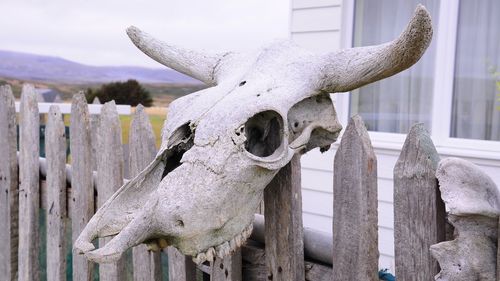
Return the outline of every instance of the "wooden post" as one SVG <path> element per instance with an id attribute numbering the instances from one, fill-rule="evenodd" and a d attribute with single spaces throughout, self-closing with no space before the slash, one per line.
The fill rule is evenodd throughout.
<path id="1" fill-rule="evenodd" d="M 14 97 L 10 86 L 0 86 L 0 178 L 0 193 L 4 196 L 0 196 L 0 242 L 0 275 L 7 280 L 16 280 L 18 265 L 17 261 L 18 245 L 18 170 L 16 153 L 17 149 L 16 114 L 15 110 Z"/>
<path id="2" fill-rule="evenodd" d="M 31 85 L 25 84 L 22 90 L 20 109 L 20 145 L 19 168 L 20 177 L 19 198 L 19 249 L 18 280 L 40 280 L 38 257 L 39 253 L 39 227 L 38 223 L 39 215 L 39 142 L 40 138 L 39 133 L 39 114 L 35 88 Z"/>
<path id="3" fill-rule="evenodd" d="M 92 170 L 96 172 L 97 154 L 97 145 L 98 147 L 97 140 L 97 130 L 99 122 L 99 115 L 97 114 L 91 114 L 90 117 L 90 130 L 91 148 L 92 166 Z M 93 104 L 101 104 L 99 99 L 97 98 L 99 97 L 95 97 L 92 103 Z"/>
<path id="4" fill-rule="evenodd" d="M 72 238 L 73 244 L 94 213 L 94 193 L 92 173 L 91 150 L 91 144 L 89 122 L 89 114 L 86 100 L 82 92 L 73 96 L 70 121 L 70 148 L 72 161 L 71 194 L 73 205 L 71 217 L 72 219 Z M 73 252 L 73 281 L 88 281 L 92 279 L 93 264 L 87 260 L 84 256 Z"/>
<path id="5" fill-rule="evenodd" d="M 169 281 L 189 281 L 196 280 L 196 266 L 193 261 L 191 257 L 185 256 L 179 252 L 176 248 L 172 247 L 168 247 L 168 257 Z"/>
<path id="6" fill-rule="evenodd" d="M 97 196 L 98 207 L 100 207 L 123 185 L 123 156 L 121 134 L 121 126 L 114 100 L 106 103 L 102 107 L 97 134 L 97 140 L 98 144 L 97 153 L 97 184 L 98 198 Z M 125 262 L 125 258 L 123 257 L 116 262 L 108 264 L 100 264 L 99 268 L 100 280 L 113 281 L 126 280 Z M 104 238 L 99 240 L 99 247 L 102 247 L 113 238 Z"/>
<path id="7" fill-rule="evenodd" d="M 211 263 L 211 268 L 210 281 L 242 281 L 242 263 L 241 248 L 229 256 L 228 256 L 223 259 L 217 258 Z"/>
<path id="8" fill-rule="evenodd" d="M 142 105 L 138 105 L 132 120 L 129 133 L 129 171 L 132 178 L 141 172 L 154 158 L 156 154 L 155 137 L 148 115 L 146 114 Z M 161 265 L 160 252 L 148 251 L 145 244 L 134 247 L 132 250 L 133 260 L 133 275 L 135 281 L 161 281 L 162 276 Z"/>
<path id="9" fill-rule="evenodd" d="M 57 106 L 51 106 L 48 115 L 48 120 L 46 130 L 46 155 L 47 173 L 46 180 L 48 188 L 47 191 L 47 207 L 46 211 L 47 217 L 47 280 L 66 280 L 66 238 L 65 240 L 66 228 L 65 221 L 67 217 L 66 208 L 66 143 L 65 128 L 61 112 Z"/>
<path id="10" fill-rule="evenodd" d="M 290 163 L 281 169 L 272 181 L 266 188 L 264 193 L 265 211 L 265 242 L 266 259 L 268 274 L 268 280 L 281 281 L 298 280 L 296 281 L 304 280 L 304 259 L 303 238 L 302 207 L 300 167 L 300 156 L 295 154 Z"/>
<path id="11" fill-rule="evenodd" d="M 336 153 L 334 161 L 334 190 L 333 213 L 333 281 L 355 280 L 378 281 L 378 253 L 377 180 L 377 161 L 366 129 L 361 117 L 356 115 L 350 119 L 339 148 Z"/>
<path id="12" fill-rule="evenodd" d="M 401 153 L 394 169 L 394 220 L 395 242 L 395 257 L 396 275 L 399 280 L 432 280 L 439 271 L 438 263 L 430 254 L 429 247 L 445 240 L 445 213 L 444 204 L 441 199 L 435 174 L 439 160 L 438 154 L 423 124 L 416 124 L 411 129 L 406 139 Z"/>

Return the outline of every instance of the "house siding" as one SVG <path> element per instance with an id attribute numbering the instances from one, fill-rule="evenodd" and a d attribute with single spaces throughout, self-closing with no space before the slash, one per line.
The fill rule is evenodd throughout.
<path id="1" fill-rule="evenodd" d="M 328 0 L 292 0 L 291 10 L 291 38 L 299 45 L 314 52 L 320 53 L 338 50 L 341 44 L 342 1 Z M 338 142 L 330 150 L 322 154 L 316 149 L 303 156 L 301 161 L 302 167 L 303 213 L 304 226 L 332 234 L 333 192 L 333 161 Z M 377 157 L 378 181 L 378 209 L 380 268 L 388 268 L 394 273 L 394 229 L 393 186 L 393 169 L 401 150 L 403 142 L 392 143 L 393 147 L 388 148 L 379 142 L 374 142 L 373 146 Z M 486 158 L 482 155 L 466 154 L 462 153 L 461 158 L 468 160 L 478 165 L 500 186 L 500 160 L 493 157 Z M 452 157 L 458 157 L 447 147 L 436 146 L 441 158 Z M 336 106 L 337 112 L 344 117 L 348 112 L 342 112 L 342 107 Z M 334 102 L 336 96 L 332 95 Z"/>

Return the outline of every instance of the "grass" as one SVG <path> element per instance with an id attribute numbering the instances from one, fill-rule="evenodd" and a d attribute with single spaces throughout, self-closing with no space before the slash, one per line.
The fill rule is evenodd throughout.
<path id="1" fill-rule="evenodd" d="M 159 148 L 161 143 L 161 131 L 163 124 L 165 120 L 165 114 L 162 115 L 150 113 L 147 109 L 146 112 L 148 112 L 149 118 L 152 125 L 155 136 L 157 148 Z M 134 115 L 121 115 L 120 118 L 122 130 L 122 137 L 123 143 L 128 143 L 129 134 L 131 121 L 133 116 Z"/>

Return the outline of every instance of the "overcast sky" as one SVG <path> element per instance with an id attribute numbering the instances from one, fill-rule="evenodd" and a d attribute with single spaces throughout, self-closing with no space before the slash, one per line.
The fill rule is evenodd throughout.
<path id="1" fill-rule="evenodd" d="M 216 51 L 235 50 L 249 50 L 276 39 L 288 37 L 289 23 L 289 0 L 152 0 L 146 1 L 130 0 L 0 0 L 0 49 L 56 56 L 91 65 L 136 65 L 158 67 L 161 66 L 144 55 L 132 45 L 125 32 L 126 27 L 134 25 L 166 42 L 198 49 L 204 49 Z"/>

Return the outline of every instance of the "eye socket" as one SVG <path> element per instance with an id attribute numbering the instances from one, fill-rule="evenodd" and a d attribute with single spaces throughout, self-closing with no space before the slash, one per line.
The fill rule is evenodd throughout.
<path id="1" fill-rule="evenodd" d="M 281 146 L 283 135 L 283 123 L 282 118 L 276 111 L 265 111 L 252 116 L 245 124 L 245 135 L 246 139 L 245 144 L 245 149 L 252 154 L 259 157 L 266 157 L 271 155 Z"/>

